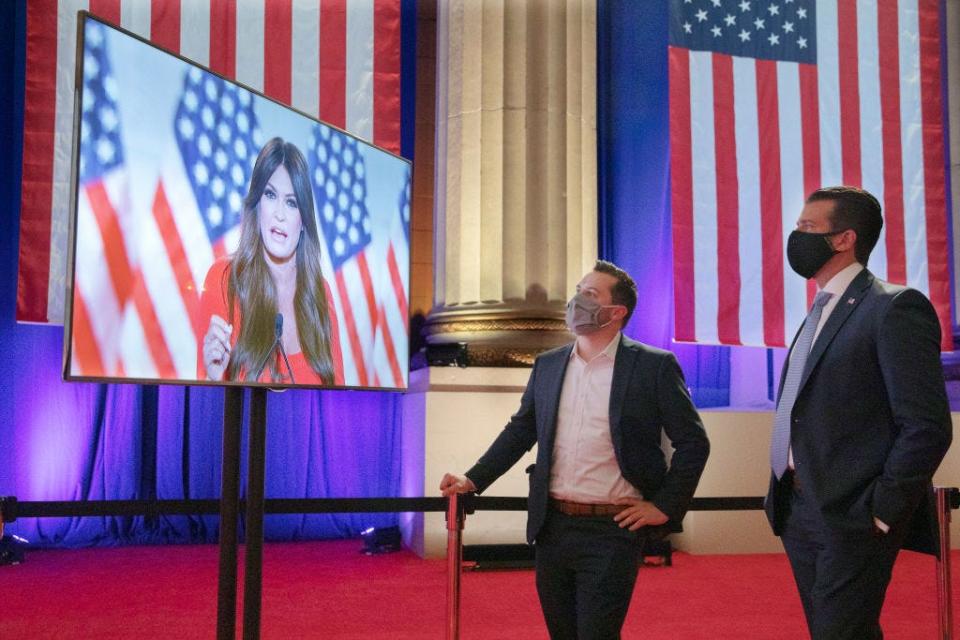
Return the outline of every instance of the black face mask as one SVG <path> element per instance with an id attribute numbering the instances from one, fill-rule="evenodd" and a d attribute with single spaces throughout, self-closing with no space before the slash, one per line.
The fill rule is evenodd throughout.
<path id="1" fill-rule="evenodd" d="M 823 233 L 813 233 L 794 230 L 789 236 L 787 246 L 787 256 L 790 266 L 797 274 L 806 279 L 812 278 L 826 263 L 834 254 L 839 253 L 833 249 L 828 238 L 846 230 Z"/>

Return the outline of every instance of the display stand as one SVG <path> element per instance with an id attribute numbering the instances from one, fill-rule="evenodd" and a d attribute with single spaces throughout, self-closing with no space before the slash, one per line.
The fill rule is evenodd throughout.
<path id="1" fill-rule="evenodd" d="M 248 473 L 246 498 L 246 541 L 244 595 L 243 635 L 244 640 L 258 640 L 260 636 L 260 627 L 262 595 L 262 565 L 264 498 L 266 408 L 266 388 L 259 387 L 251 390 L 250 416 L 248 450 Z"/>
<path id="2" fill-rule="evenodd" d="M 219 532 L 219 562 L 217 636 L 218 640 L 234 640 L 236 623 L 237 576 L 237 528 L 239 509 L 240 436 L 242 425 L 243 401 L 243 389 L 239 387 L 227 387 L 225 391 L 222 448 L 222 463 Z"/>
<path id="3" fill-rule="evenodd" d="M 225 391 L 224 411 L 222 477 L 220 508 L 220 555 L 218 597 L 217 640 L 234 640 L 236 632 L 237 582 L 237 528 L 239 512 L 240 440 L 243 410 L 243 387 L 228 387 Z M 256 387 L 251 390 L 248 450 L 248 470 L 245 509 L 245 565 L 242 637 L 246 640 L 258 640 L 260 636 L 264 499 L 266 412 L 266 388 Z"/>

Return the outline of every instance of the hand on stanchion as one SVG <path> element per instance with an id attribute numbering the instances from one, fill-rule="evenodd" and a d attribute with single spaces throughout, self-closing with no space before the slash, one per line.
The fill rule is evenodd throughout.
<path id="1" fill-rule="evenodd" d="M 449 496 L 455 494 L 460 494 L 476 492 L 476 487 L 472 481 L 467 477 L 450 473 L 446 473 L 442 479 L 439 487 L 443 496 Z"/>
<path id="2" fill-rule="evenodd" d="M 471 498 L 474 496 L 477 489 L 475 485 L 468 477 L 450 473 L 445 473 L 440 484 L 440 488 L 442 495 L 446 497 L 457 496 L 456 504 L 457 514 L 456 520 L 459 524 L 459 528 L 462 528 L 462 522 L 464 515 L 473 513 L 472 502 Z M 448 529 L 449 527 L 449 518 L 453 505 L 448 510 Z"/>
<path id="3" fill-rule="evenodd" d="M 462 565 L 462 533 L 465 517 L 464 498 L 476 491 L 476 486 L 469 478 L 446 472 L 439 487 L 443 495 L 449 498 L 446 516 L 448 539 L 447 551 L 448 573 L 447 608 L 447 640 L 459 640 L 460 605 L 460 580 Z"/>

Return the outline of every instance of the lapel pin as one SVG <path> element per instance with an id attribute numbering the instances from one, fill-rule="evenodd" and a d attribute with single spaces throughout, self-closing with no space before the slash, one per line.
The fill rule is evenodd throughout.
<path id="1" fill-rule="evenodd" d="M 847 303 L 851 305 L 855 303 L 855 298 L 851 297 L 852 298 L 848 298 Z"/>

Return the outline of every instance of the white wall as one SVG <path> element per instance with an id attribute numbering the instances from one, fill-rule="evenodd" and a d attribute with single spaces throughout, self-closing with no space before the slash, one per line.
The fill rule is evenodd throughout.
<path id="1" fill-rule="evenodd" d="M 438 484 L 445 471 L 464 473 L 487 448 L 517 408 L 530 369 L 456 368 L 430 368 L 413 372 L 404 408 L 402 485 L 404 496 L 439 496 Z M 755 497 L 765 495 L 769 474 L 768 451 L 773 419 L 773 411 L 746 411 L 707 410 L 700 412 L 712 446 L 709 460 L 695 496 L 700 497 Z M 779 540 L 771 534 L 763 511 L 699 512 L 690 512 L 684 520 L 684 532 L 671 537 L 675 547 L 693 553 L 749 553 L 782 551 Z M 500 512 L 479 512 L 467 518 L 464 534 L 464 544 L 523 543 L 526 513 Z M 446 535 L 444 514 L 407 514 L 401 518 L 406 544 L 421 555 L 435 557 L 445 555 Z M 524 468 L 535 459 L 533 450 L 489 488 L 485 496 L 527 496 L 527 481 Z M 935 477 L 935 485 L 960 487 L 960 446 L 954 444 Z M 960 514 L 951 523 L 953 548 L 960 548 Z M 960 413 L 953 413 L 954 429 L 960 441 Z"/>

